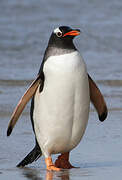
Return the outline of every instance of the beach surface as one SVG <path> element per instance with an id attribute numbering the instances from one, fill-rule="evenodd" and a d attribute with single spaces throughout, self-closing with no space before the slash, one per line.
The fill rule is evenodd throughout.
<path id="1" fill-rule="evenodd" d="M 122 20 L 122 1 L 120 0 L 103 1 L 95 0 L 92 1 L 88 0 L 65 1 L 67 0 L 58 1 L 54 0 L 50 1 L 18 0 L 1 0 L 0 3 L 0 180 L 7 180 L 13 179 L 20 180 L 25 180 L 29 179 L 36 180 L 59 180 L 57 179 L 68 180 L 118 180 L 122 180 Z M 88 126 L 81 142 L 70 154 L 70 160 L 73 166 L 79 167 L 69 170 L 63 170 L 60 172 L 47 172 L 43 156 L 40 159 L 24 168 L 17 168 L 16 166 L 30 151 L 35 146 L 34 137 L 31 125 L 29 113 L 30 109 L 30 101 L 27 105 L 23 113 L 15 127 L 10 137 L 6 136 L 7 127 L 12 113 L 18 101 L 37 74 L 52 30 L 61 25 L 67 25 L 76 28 L 80 28 L 82 32 L 80 36 L 75 39 L 74 43 L 82 55 L 87 66 L 88 72 L 98 85 L 105 98 L 109 111 L 107 120 L 103 122 L 100 122 L 93 106 L 91 104 Z M 57 157 L 56 155 L 52 157 L 54 161 Z"/>

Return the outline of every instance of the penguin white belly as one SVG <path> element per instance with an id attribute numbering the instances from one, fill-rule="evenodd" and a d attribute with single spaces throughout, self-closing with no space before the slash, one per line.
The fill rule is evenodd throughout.
<path id="1" fill-rule="evenodd" d="M 43 71 L 45 76 L 43 91 L 40 93 L 38 88 L 35 95 L 34 102 L 34 110 L 33 115 L 35 132 L 36 134 L 37 140 L 42 150 L 42 151 L 46 158 L 52 154 L 58 153 L 67 152 L 74 148 L 80 141 L 85 131 L 88 120 L 90 99 L 89 94 L 89 87 L 87 73 L 85 64 L 82 58 L 79 53 L 76 51 L 71 53 L 58 56 L 52 56 L 48 58 L 44 65 Z"/>

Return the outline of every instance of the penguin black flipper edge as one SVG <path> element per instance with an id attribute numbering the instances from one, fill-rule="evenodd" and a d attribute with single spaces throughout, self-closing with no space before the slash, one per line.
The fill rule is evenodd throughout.
<path id="1" fill-rule="evenodd" d="M 11 117 L 8 127 L 7 131 L 7 135 L 8 137 L 11 133 L 13 129 L 13 128 L 15 125 L 17 121 L 24 109 L 29 100 L 30 100 L 35 93 L 37 88 L 38 88 L 39 84 L 42 84 L 42 82 L 39 75 L 38 75 L 36 79 L 35 79 L 27 90 L 21 98 L 14 111 Z"/>
<path id="2" fill-rule="evenodd" d="M 102 123 L 107 117 L 108 111 L 106 103 L 102 94 L 96 84 L 92 79 L 88 73 L 89 86 L 90 90 L 90 99 L 96 110 L 98 114 L 99 118 L 99 119 Z"/>

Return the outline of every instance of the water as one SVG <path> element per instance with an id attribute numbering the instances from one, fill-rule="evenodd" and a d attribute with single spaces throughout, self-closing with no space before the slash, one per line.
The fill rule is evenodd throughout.
<path id="1" fill-rule="evenodd" d="M 20 179 L 71 179 L 75 180 L 83 179 L 87 180 L 108 179 L 112 180 L 116 178 L 118 180 L 122 178 L 122 156 L 121 152 L 122 146 L 122 123 L 121 119 L 122 115 L 122 21 L 122 4 L 121 0 L 102 1 L 98 0 L 74 0 L 67 1 L 45 0 L 38 1 L 16 0 L 1 0 L 0 3 L 0 125 L 1 129 L 0 134 L 0 179 L 6 180 L 12 178 L 19 180 Z M 16 104 L 31 82 L 36 76 L 50 35 L 52 30 L 61 25 L 68 25 L 76 28 L 80 28 L 82 32 L 80 36 L 75 39 L 75 43 L 82 55 L 87 65 L 88 71 L 89 73 L 97 83 L 105 97 L 109 110 L 109 115 L 107 121 L 100 123 L 92 106 L 90 116 L 88 127 L 81 143 L 71 154 L 71 161 L 73 165 L 81 167 L 77 169 L 68 170 L 57 173 L 50 173 L 45 170 L 44 158 L 41 159 L 24 169 L 19 169 L 14 166 L 34 147 L 34 139 L 29 118 L 29 108 L 30 104 L 29 103 L 15 128 L 11 137 L 9 138 L 6 137 L 6 130 L 10 116 Z"/>

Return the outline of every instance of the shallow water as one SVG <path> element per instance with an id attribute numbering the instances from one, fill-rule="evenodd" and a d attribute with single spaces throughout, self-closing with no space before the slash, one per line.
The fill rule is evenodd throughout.
<path id="1" fill-rule="evenodd" d="M 0 3 L 0 128 L 0 179 L 6 180 L 11 178 L 19 180 L 20 179 L 71 179 L 75 180 L 83 179 L 90 180 L 105 179 L 118 180 L 122 178 L 122 130 L 122 73 L 122 4 L 121 0 L 102 1 L 98 0 L 85 0 L 67 1 L 63 0 L 59 2 L 55 0 L 50 1 L 48 0 L 37 1 L 17 0 L 1 0 Z M 50 173 L 45 170 L 44 157 L 26 168 L 20 169 L 16 168 L 16 164 L 34 147 L 34 139 L 29 118 L 29 110 L 30 102 L 27 106 L 15 128 L 12 135 L 8 138 L 6 136 L 6 130 L 10 116 L 16 104 L 21 96 L 35 77 L 38 71 L 51 31 L 59 25 L 67 25 L 80 28 L 82 32 L 80 36 L 75 39 L 75 43 L 82 55 L 87 65 L 88 71 L 89 73 L 97 83 L 105 97 L 109 110 L 109 115 L 107 119 L 103 124 L 99 122 L 93 107 L 91 105 L 91 110 L 88 127 L 82 141 L 78 147 L 71 152 L 71 161 L 74 166 L 81 167 L 76 169 L 62 171 L 58 173 Z"/>

